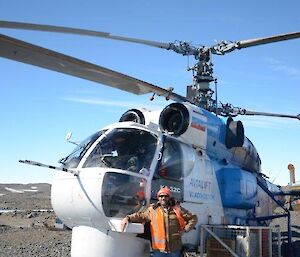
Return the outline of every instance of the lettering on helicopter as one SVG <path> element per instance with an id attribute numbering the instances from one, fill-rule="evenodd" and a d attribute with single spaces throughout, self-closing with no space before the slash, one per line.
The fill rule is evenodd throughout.
<path id="1" fill-rule="evenodd" d="M 185 191 L 185 201 L 189 201 L 199 203 L 211 203 L 216 201 L 216 190 L 218 191 L 216 187 L 216 183 L 213 182 L 213 178 L 214 174 L 211 160 L 207 159 L 204 157 L 200 157 L 197 162 L 195 167 L 198 171 L 198 176 L 192 175 L 188 177 L 185 181 L 184 185 Z"/>
<path id="2" fill-rule="evenodd" d="M 181 188 L 180 187 L 170 186 L 169 187 L 170 191 L 173 193 L 178 194 L 176 193 L 181 193 Z M 167 186 L 168 185 L 161 185 L 160 188 L 163 188 Z"/>
<path id="3" fill-rule="evenodd" d="M 211 192 L 212 182 L 210 181 L 200 179 L 192 178 L 190 179 L 189 188 L 193 190 L 189 190 L 189 196 L 191 199 L 205 201 L 215 200 L 215 195 L 212 193 Z"/>
<path id="4" fill-rule="evenodd" d="M 200 192 L 191 192 L 190 190 L 189 194 L 189 198 L 190 196 L 191 201 L 195 202 L 202 201 L 200 202 L 207 201 L 211 201 L 215 200 L 215 195 L 213 194 L 204 193 Z"/>
<path id="5" fill-rule="evenodd" d="M 208 181 L 200 179 L 195 178 L 191 178 L 189 185 L 192 187 L 197 188 L 199 188 L 203 190 L 211 190 L 211 183 L 212 185 L 211 181 Z"/>
<path id="6" fill-rule="evenodd" d="M 191 126 L 192 127 L 194 128 L 202 131 L 205 132 L 206 128 L 206 127 L 200 124 L 202 123 L 201 120 L 195 117 L 192 117 L 192 121 Z"/>
<path id="7" fill-rule="evenodd" d="M 172 193 L 172 194 L 177 200 L 182 202 L 183 200 L 183 194 L 182 196 L 183 189 L 182 182 L 180 181 L 173 181 L 161 178 L 157 183 L 154 179 L 154 181 L 152 181 L 151 193 L 151 197 L 152 199 L 156 199 L 156 194 L 159 190 L 160 189 L 164 187 L 168 187 Z"/>

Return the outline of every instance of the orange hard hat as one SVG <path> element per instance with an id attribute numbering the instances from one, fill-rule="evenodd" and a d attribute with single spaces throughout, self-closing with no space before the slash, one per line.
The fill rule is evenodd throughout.
<path id="1" fill-rule="evenodd" d="M 168 195 L 170 198 L 172 194 L 169 188 L 168 187 L 164 187 L 160 189 L 157 194 L 157 199 L 160 195 L 164 194 L 162 195 Z"/>

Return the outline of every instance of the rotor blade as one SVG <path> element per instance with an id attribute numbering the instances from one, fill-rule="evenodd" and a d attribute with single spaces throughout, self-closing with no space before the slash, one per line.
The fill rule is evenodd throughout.
<path id="1" fill-rule="evenodd" d="M 112 35 L 110 33 L 90 30 L 81 29 L 68 27 L 45 25 L 27 23 L 17 22 L 4 21 L 0 21 L 0 27 L 5 28 L 18 29 L 29 30 L 33 30 L 47 32 L 52 32 L 72 34 L 98 37 L 129 42 L 137 43 L 165 49 L 170 49 L 170 45 L 169 43 L 165 43 L 153 41 L 134 38 L 126 37 L 122 36 Z"/>
<path id="2" fill-rule="evenodd" d="M 155 93 L 160 96 L 164 96 L 175 101 L 186 101 L 186 98 L 170 91 L 143 81 L 137 79 L 115 71 L 72 57 L 44 48 L 0 34 L 0 56 L 6 58 L 40 67 L 85 79 L 123 90 L 137 95 L 151 93 Z"/>
<path id="3" fill-rule="evenodd" d="M 293 39 L 300 38 L 300 32 L 292 32 L 294 33 L 290 33 L 273 36 L 269 37 L 252 39 L 244 40 L 235 42 L 237 46 L 236 48 L 239 49 L 250 47 L 258 45 L 267 44 L 280 41 L 289 40 Z"/>
<path id="4" fill-rule="evenodd" d="M 300 114 L 296 115 L 279 114 L 275 113 L 258 112 L 254 111 L 250 111 L 243 109 L 242 108 L 239 114 L 244 115 L 251 115 L 266 116 L 277 117 L 290 118 L 294 118 L 300 120 Z"/>

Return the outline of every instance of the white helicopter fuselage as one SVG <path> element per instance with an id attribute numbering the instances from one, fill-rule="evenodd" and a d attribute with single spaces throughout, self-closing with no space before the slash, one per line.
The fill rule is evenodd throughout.
<path id="1" fill-rule="evenodd" d="M 120 233 L 120 221 L 128 214 L 145 209 L 150 203 L 156 199 L 156 192 L 163 186 L 169 187 L 182 206 L 194 213 L 198 216 L 197 229 L 185 234 L 182 239 L 183 244 L 198 245 L 200 238 L 199 228 L 201 224 L 246 224 L 248 219 L 255 211 L 258 193 L 255 174 L 242 169 L 231 162 L 235 158 L 235 164 L 239 161 L 232 152 L 228 151 L 222 142 L 221 128 L 226 126 L 216 117 L 211 118 L 200 109 L 195 112 L 189 105 L 185 105 L 189 113 L 188 126 L 180 132 L 176 131 L 172 133 L 163 131 L 163 124 L 162 112 L 151 112 L 143 110 L 144 125 L 129 121 L 123 121 L 109 126 L 92 136 L 72 154 L 64 159 L 64 166 L 78 170 L 78 176 L 63 172 L 57 172 L 52 187 L 51 199 L 54 210 L 58 216 L 68 227 L 73 228 L 72 241 L 72 256 L 106 256 L 111 257 L 121 255 L 125 257 L 134 257 L 149 256 L 149 241 L 135 236 L 144 232 L 144 226 L 140 224 L 132 224 L 128 226 L 124 233 Z M 137 153 L 141 144 L 146 148 L 139 157 L 144 158 L 144 164 L 137 163 Z M 165 116 L 171 121 L 174 109 Z M 175 120 L 173 124 L 167 125 L 178 127 Z"/>

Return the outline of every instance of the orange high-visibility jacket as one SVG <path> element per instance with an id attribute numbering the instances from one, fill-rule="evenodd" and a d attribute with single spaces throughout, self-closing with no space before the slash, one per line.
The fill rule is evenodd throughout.
<path id="1" fill-rule="evenodd" d="M 184 229 L 185 232 L 187 232 L 194 228 L 197 222 L 197 216 L 179 205 L 170 207 L 167 213 L 163 209 L 163 207 L 158 204 L 153 204 L 146 209 L 146 210 L 142 212 L 137 212 L 126 216 L 130 222 L 140 222 L 138 223 L 150 222 L 150 227 L 152 239 L 153 244 L 152 245 L 153 249 L 159 250 L 165 252 L 171 252 L 179 250 L 182 248 L 181 235 L 180 231 Z M 165 224 L 166 221 L 169 224 Z"/>
<path id="2" fill-rule="evenodd" d="M 164 251 L 166 248 L 166 235 L 164 218 L 164 214 L 161 208 L 150 208 L 150 218 L 151 220 L 150 227 L 152 239 L 152 248 L 155 250 L 159 250 Z M 173 207 L 174 211 L 178 220 L 180 231 L 184 230 L 185 225 L 186 223 L 180 211 L 180 207 L 181 206 L 177 205 Z"/>

